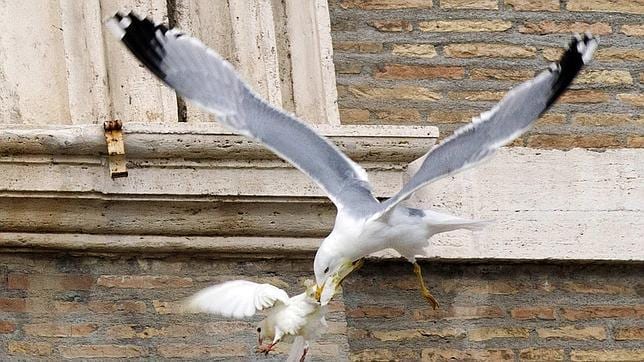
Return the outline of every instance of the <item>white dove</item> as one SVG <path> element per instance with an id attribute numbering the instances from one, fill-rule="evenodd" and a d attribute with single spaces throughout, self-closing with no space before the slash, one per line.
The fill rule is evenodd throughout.
<path id="1" fill-rule="evenodd" d="M 268 309 L 268 316 L 257 324 L 258 342 L 257 352 L 268 354 L 279 341 L 294 342 L 288 360 L 303 361 L 309 348 L 309 342 L 317 338 L 324 330 L 326 326 L 325 314 L 326 310 L 315 298 L 316 286 L 311 280 L 305 292 L 290 298 L 284 290 L 269 284 L 261 284 L 244 280 L 234 280 L 215 285 L 202 290 L 188 299 L 186 303 L 186 310 L 197 312 L 204 312 L 239 319 L 252 317 L 258 311 Z M 271 343 L 262 344 L 267 338 Z"/>
<path id="2" fill-rule="evenodd" d="M 401 205 L 411 194 L 426 184 L 474 166 L 492 155 L 498 148 L 511 142 L 525 132 L 562 94 L 585 64 L 589 62 L 598 43 L 597 39 L 589 35 L 573 38 L 568 49 L 559 61 L 532 79 L 517 86 L 489 111 L 483 113 L 426 154 L 419 169 L 397 194 L 382 203 L 373 196 L 365 170 L 351 160 L 334 145 L 295 117 L 270 105 L 253 92 L 238 76 L 231 65 L 196 39 L 134 15 L 118 13 L 106 22 L 111 30 L 145 66 L 180 95 L 218 116 L 220 122 L 242 134 L 263 144 L 306 174 L 325 191 L 338 210 L 333 230 L 320 246 L 314 261 L 318 298 L 334 294 L 339 273 L 344 274 L 344 269 L 353 269 L 355 261 L 383 249 L 392 248 L 412 263 L 424 297 L 436 308 L 438 304 L 425 285 L 416 257 L 424 254 L 432 235 L 461 228 L 478 229 L 483 223 L 428 210 L 413 209 Z M 333 288 L 327 294 L 324 288 Z"/>

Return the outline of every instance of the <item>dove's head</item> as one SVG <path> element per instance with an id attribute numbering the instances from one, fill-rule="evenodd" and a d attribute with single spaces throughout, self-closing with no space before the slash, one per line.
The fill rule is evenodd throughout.
<path id="1" fill-rule="evenodd" d="M 329 244 L 323 242 L 317 252 L 314 262 L 314 271 L 317 285 L 316 298 L 322 305 L 326 305 L 334 294 L 336 289 L 344 279 L 354 270 L 358 268 L 362 265 L 362 259 L 353 261 L 341 255 L 330 248 L 325 246 Z"/>
<path id="2" fill-rule="evenodd" d="M 258 345 L 260 346 L 262 345 L 264 340 L 272 340 L 275 336 L 275 331 L 273 327 L 269 322 L 268 319 L 263 319 L 265 320 L 260 321 L 257 326 L 258 340 Z"/>

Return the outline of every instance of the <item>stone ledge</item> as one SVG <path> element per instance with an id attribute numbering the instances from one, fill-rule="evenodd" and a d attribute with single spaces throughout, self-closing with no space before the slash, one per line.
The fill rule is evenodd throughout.
<path id="1" fill-rule="evenodd" d="M 37 233 L 68 233 L 184 236 L 251 237 L 321 237 L 328 233 L 333 223 L 335 209 L 322 191 L 303 174 L 275 156 L 259 144 L 225 130 L 215 123 L 169 124 L 125 123 L 124 138 L 129 177 L 111 180 L 106 163 L 106 147 L 102 125 L 55 126 L 43 128 L 10 124 L 0 130 L 0 232 Z M 367 169 L 376 195 L 382 197 L 389 196 L 401 188 L 408 163 L 424 154 L 434 144 L 437 134 L 436 127 L 317 126 L 318 130 L 340 146 L 348 155 Z"/>
<path id="2" fill-rule="evenodd" d="M 274 154 L 259 144 L 225 129 L 215 123 L 124 123 L 123 130 L 126 154 L 127 159 L 148 159 L 167 158 L 237 160 L 262 159 L 279 159 Z M 313 127 L 336 143 L 348 156 L 357 161 L 394 162 L 410 162 L 425 153 L 438 137 L 438 128 L 431 126 L 341 126 L 321 125 Z M 106 154 L 106 147 L 102 125 L 47 126 L 41 127 L 22 125 L 3 125 L 0 131 L 0 156 L 23 155 L 70 155 L 95 157 Z"/>

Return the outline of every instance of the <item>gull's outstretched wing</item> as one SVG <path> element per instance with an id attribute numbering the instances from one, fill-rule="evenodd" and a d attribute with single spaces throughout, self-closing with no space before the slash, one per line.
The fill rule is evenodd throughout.
<path id="1" fill-rule="evenodd" d="M 135 15 L 118 13 L 105 23 L 110 29 L 149 70 L 184 97 L 218 116 L 218 120 L 236 131 L 261 143 L 305 173 L 324 190 L 337 207 L 353 214 L 364 215 L 366 209 L 378 207 L 378 203 L 371 193 L 366 172 L 327 140 L 293 116 L 273 107 L 257 96 L 239 77 L 229 63 L 197 40 L 174 30 L 168 30 L 164 25 L 156 25 L 147 19 L 141 19 Z"/>
<path id="2" fill-rule="evenodd" d="M 191 311 L 211 313 L 227 317 L 231 317 L 239 319 L 252 316 L 259 310 L 272 307 L 277 301 L 287 305 L 290 299 L 285 291 L 269 284 L 260 284 L 243 280 L 235 280 L 212 286 L 200 291 L 188 299 L 186 303 L 186 308 Z"/>
<path id="3" fill-rule="evenodd" d="M 565 90 L 584 65 L 589 62 L 598 44 L 598 39 L 585 34 L 584 37 L 575 36 L 558 63 L 553 63 L 548 70 L 542 72 L 535 78 L 521 84 L 513 89 L 496 105 L 490 110 L 473 119 L 471 123 L 459 129 L 439 145 L 427 153 L 421 166 L 399 193 L 384 202 L 385 209 L 373 216 L 377 218 L 424 185 L 473 166 L 490 156 L 500 147 L 509 143 L 528 130 L 537 118 L 548 109 Z"/>

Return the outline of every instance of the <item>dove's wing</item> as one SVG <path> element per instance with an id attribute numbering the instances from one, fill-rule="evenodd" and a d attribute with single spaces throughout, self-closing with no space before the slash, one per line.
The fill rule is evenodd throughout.
<path id="1" fill-rule="evenodd" d="M 235 280 L 212 286 L 202 290 L 189 298 L 186 304 L 189 310 L 210 313 L 239 319 L 252 316 L 259 310 L 272 307 L 276 303 L 280 302 L 284 304 L 288 304 L 290 299 L 285 291 L 269 284 L 260 284 L 243 280 Z"/>
<path id="2" fill-rule="evenodd" d="M 372 217 L 379 217 L 424 185 L 473 166 L 490 156 L 500 147 L 507 144 L 529 129 L 539 116 L 547 110 L 565 90 L 585 64 L 589 62 L 598 44 L 598 40 L 591 36 L 586 35 L 582 38 L 577 36 L 571 42 L 569 47 L 558 63 L 553 63 L 548 70 L 542 72 L 535 78 L 521 84 L 508 92 L 500 102 L 489 111 L 483 113 L 469 124 L 459 129 L 439 145 L 427 153 L 421 166 L 399 193 L 383 203 L 386 208 Z"/>
<path id="3" fill-rule="evenodd" d="M 261 143 L 306 174 L 323 189 L 338 208 L 357 216 L 365 216 L 372 210 L 381 207 L 372 195 L 366 172 L 331 143 L 295 117 L 275 108 L 260 98 L 241 80 L 229 63 L 196 39 L 161 25 L 154 25 L 149 19 L 140 19 L 135 15 L 118 13 L 106 23 L 110 29 L 149 70 L 184 97 L 218 116 L 218 120 L 238 132 Z"/>

